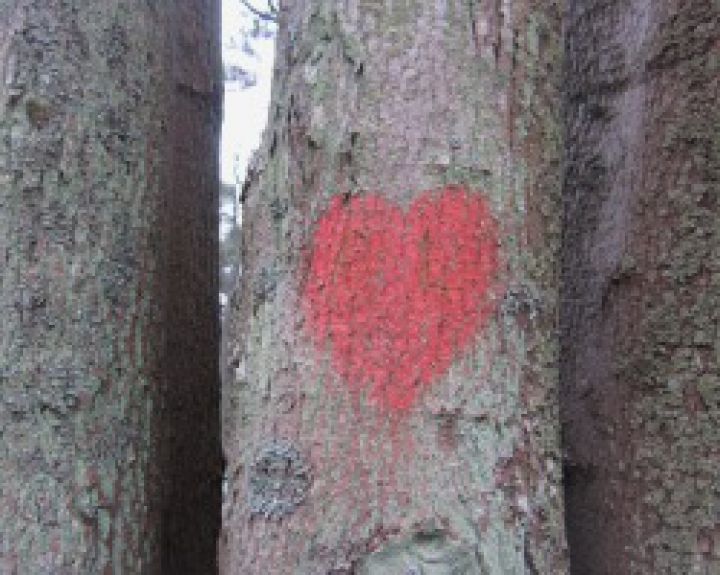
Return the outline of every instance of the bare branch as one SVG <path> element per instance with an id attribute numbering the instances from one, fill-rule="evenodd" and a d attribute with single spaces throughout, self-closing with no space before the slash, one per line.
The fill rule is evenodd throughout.
<path id="1" fill-rule="evenodd" d="M 268 11 L 264 11 L 259 9 L 252 4 L 249 0 L 239 0 L 243 6 L 244 6 L 254 15 L 258 18 L 264 21 L 275 22 L 277 21 L 277 10 L 275 6 L 271 0 L 268 0 Z"/>

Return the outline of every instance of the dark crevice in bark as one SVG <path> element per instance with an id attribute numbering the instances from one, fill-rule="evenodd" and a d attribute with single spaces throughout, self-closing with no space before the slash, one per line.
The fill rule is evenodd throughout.
<path id="1" fill-rule="evenodd" d="M 565 6 L 565 160 L 560 367 L 566 521 L 572 573 L 594 575 L 613 573 L 714 573 L 720 566 L 718 545 L 710 542 L 717 527 L 717 489 L 713 434 L 718 424 L 718 361 L 709 352 L 710 338 L 717 337 L 719 289 L 709 278 L 718 273 L 718 204 L 708 201 L 707 190 L 716 187 L 720 170 L 719 148 L 711 144 L 718 119 L 720 36 L 720 6 L 713 1 L 573 0 Z"/>
<path id="2" fill-rule="evenodd" d="M 216 540 L 220 522 L 220 433 L 219 422 L 217 242 L 218 195 L 217 144 L 220 114 L 219 1 L 181 0 L 170 5 L 148 1 L 95 3 L 52 0 L 9 0 L 0 2 L 0 248 L 0 305 L 0 573 L 124 573 L 205 575 L 217 571 Z"/>

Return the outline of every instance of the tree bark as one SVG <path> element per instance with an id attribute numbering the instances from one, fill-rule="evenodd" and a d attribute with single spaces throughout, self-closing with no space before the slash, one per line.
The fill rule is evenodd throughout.
<path id="1" fill-rule="evenodd" d="M 183 0 L 170 6 L 153 1 L 7 0 L 0 5 L 0 220 L 0 299 L 3 317 L 0 332 L 0 571 L 11 574 L 166 573 L 208 573 L 216 569 L 215 538 L 218 527 L 220 469 L 217 366 L 217 138 L 219 123 L 218 3 Z"/>
<path id="2" fill-rule="evenodd" d="M 619 0 L 615 1 L 573 0 L 567 7 L 567 108 L 562 375 L 564 438 L 567 449 L 567 522 L 573 572 L 584 575 L 627 573 L 673 573 L 704 574 L 720 572 L 720 436 L 720 240 L 718 188 L 720 181 L 720 105 L 720 7 L 711 0 Z"/>
<path id="3" fill-rule="evenodd" d="M 241 288 L 230 300 L 224 349 L 224 444 L 228 465 L 220 556 L 223 573 L 339 573 L 396 574 L 421 573 L 566 573 L 557 389 L 561 144 L 559 114 L 561 62 L 559 3 L 529 0 L 425 2 L 297 0 L 281 6 L 276 68 L 268 129 L 243 191 L 242 276 Z"/>

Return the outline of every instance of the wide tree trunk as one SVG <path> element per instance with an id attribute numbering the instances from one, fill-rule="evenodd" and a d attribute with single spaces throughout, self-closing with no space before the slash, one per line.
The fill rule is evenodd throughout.
<path id="1" fill-rule="evenodd" d="M 720 138 L 720 5 L 714 0 L 571 0 L 567 16 L 567 162 L 565 202 L 563 337 L 563 412 L 567 450 L 567 522 L 573 571 L 579 575 L 720 573 L 720 269 Z"/>
<path id="2" fill-rule="evenodd" d="M 556 324 L 559 268 L 561 151 L 559 110 L 561 65 L 559 3 L 545 0 L 429 1 L 295 0 L 282 5 L 269 126 L 243 192 L 242 285 L 230 302 L 224 361 L 224 446 L 228 463 L 220 568 L 227 574 L 412 573 L 556 574 L 566 572 L 557 388 L 559 339 Z"/>
<path id="3" fill-rule="evenodd" d="M 0 6 L 0 305 L 0 570 L 3 574 L 210 573 L 216 568 L 215 538 L 218 527 L 220 469 L 217 366 L 217 137 L 219 121 L 218 4 L 183 0 L 171 4 L 137 0 L 4 0 Z"/>

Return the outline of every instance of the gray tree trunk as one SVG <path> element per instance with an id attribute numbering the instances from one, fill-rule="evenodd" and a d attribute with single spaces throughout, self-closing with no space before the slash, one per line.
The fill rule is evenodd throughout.
<path id="1" fill-rule="evenodd" d="M 218 3 L 109 0 L 4 0 L 0 5 L 0 301 L 0 570 L 3 574 L 210 573 L 216 568 L 215 537 L 218 527 L 220 470 L 217 367 L 217 135 L 219 124 Z"/>
<path id="2" fill-rule="evenodd" d="M 547 1 L 375 1 L 295 0 L 282 6 L 270 122 L 245 188 L 242 239 L 243 285 L 230 301 L 224 360 L 224 440 L 228 469 L 220 555 L 222 572 L 229 574 L 411 573 L 566 574 L 557 389 L 561 149 L 559 109 L 561 61 L 559 2 Z"/>
<path id="3" fill-rule="evenodd" d="M 567 18 L 567 158 L 565 211 L 562 398 L 567 451 L 567 522 L 573 571 L 578 574 L 720 574 L 720 224 L 720 138 L 720 5 L 714 0 L 574 0 L 569 2 Z"/>

